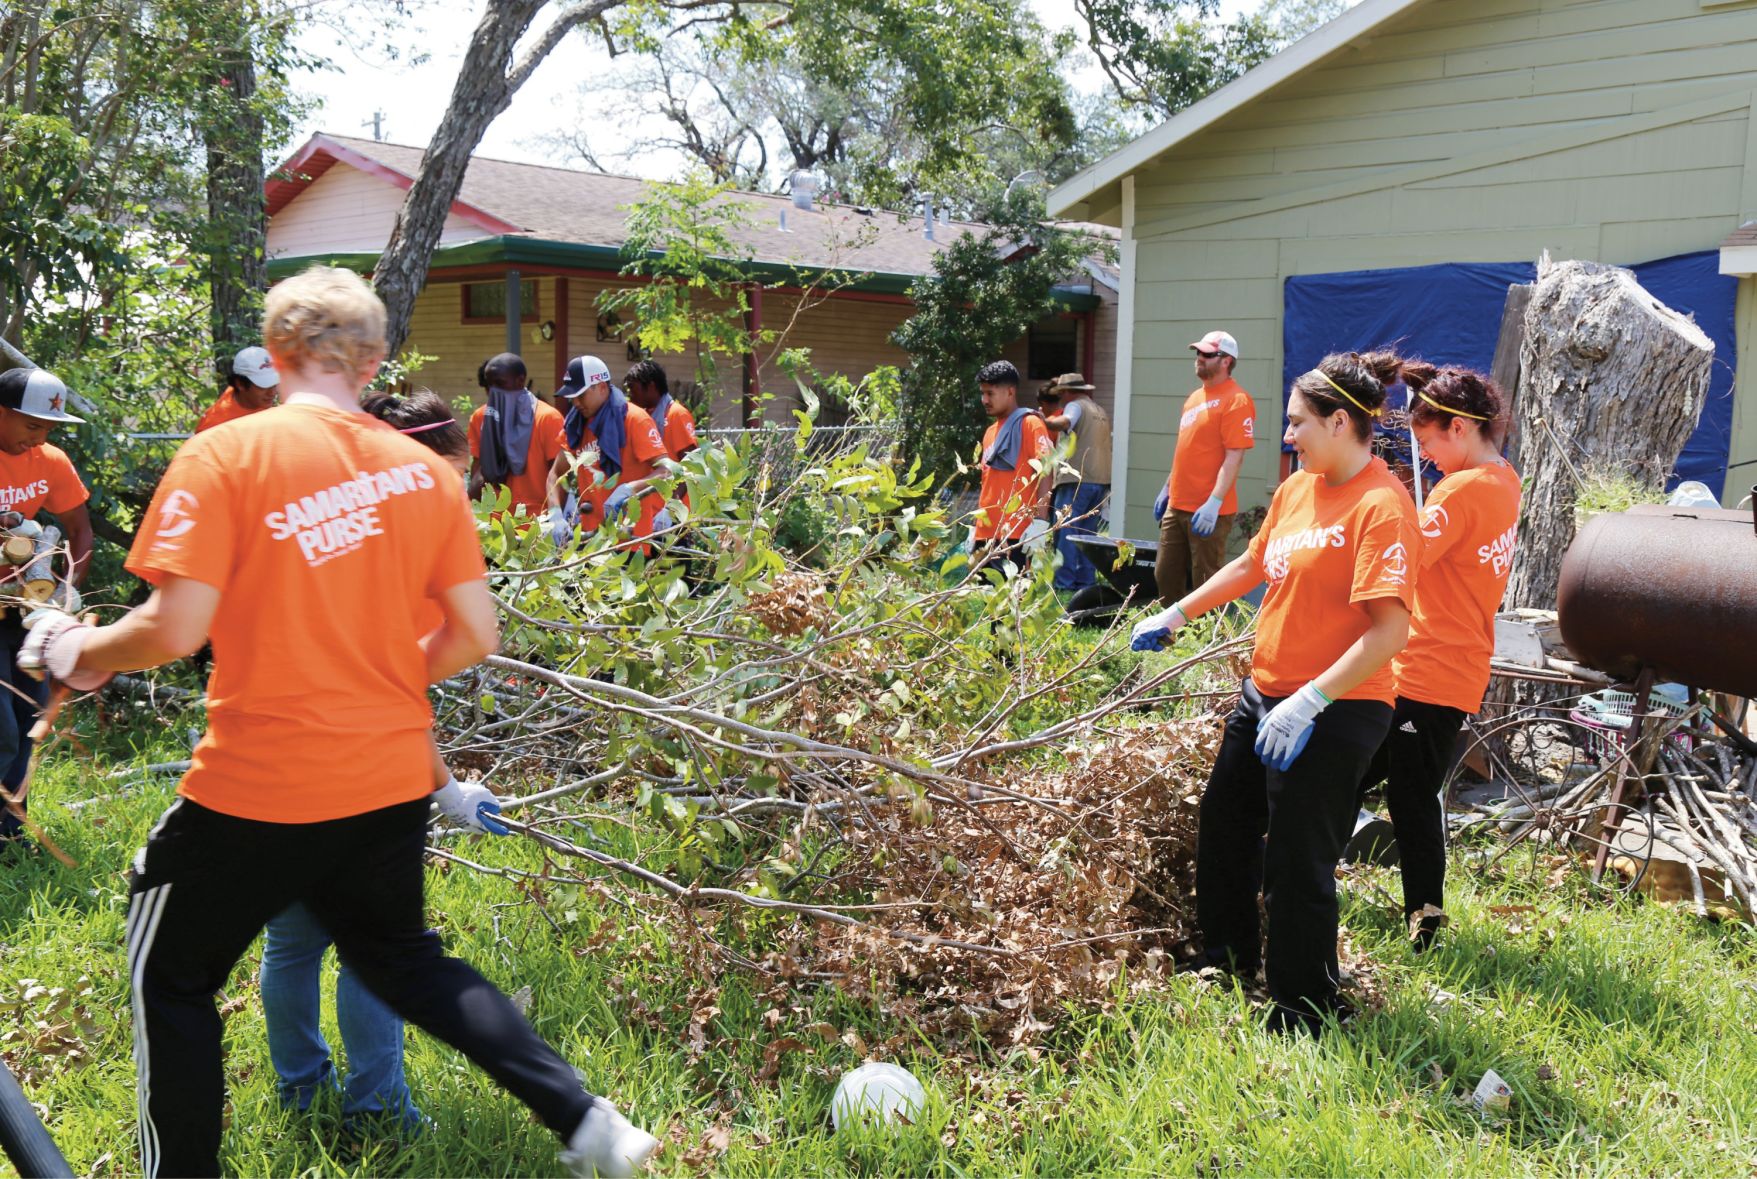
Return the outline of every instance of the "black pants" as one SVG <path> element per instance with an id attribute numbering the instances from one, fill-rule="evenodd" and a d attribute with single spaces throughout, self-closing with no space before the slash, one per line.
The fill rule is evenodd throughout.
<path id="1" fill-rule="evenodd" d="M 1466 713 L 1454 708 L 1399 697 L 1396 701 L 1391 727 L 1367 768 L 1359 786 L 1363 792 L 1384 781 L 1386 804 L 1394 827 L 1403 884 L 1405 916 L 1411 916 L 1429 904 L 1442 909 L 1446 845 L 1443 806 L 1440 793 Z M 1434 926 L 1430 921 L 1418 941 L 1431 938 Z"/>
<path id="2" fill-rule="evenodd" d="M 1209 961 L 1250 973 L 1257 966 L 1261 944 L 1257 893 L 1262 892 L 1268 920 L 1265 976 L 1280 1019 L 1315 1021 L 1338 1006 L 1337 940 L 1339 919 L 1334 873 L 1354 824 L 1357 783 L 1390 724 L 1392 708 L 1380 702 L 1339 700 L 1319 714 L 1307 746 L 1286 772 L 1267 768 L 1253 749 L 1260 720 L 1281 700 L 1262 696 L 1247 678 L 1239 704 L 1227 720 L 1222 744 L 1201 802 L 1197 860 L 1197 916 Z"/>
<path id="3" fill-rule="evenodd" d="M 10 608 L 0 611 L 0 677 L 0 744 L 0 782 L 10 793 L 23 783 L 31 758 L 30 728 L 34 725 L 47 698 L 48 684 L 30 677 L 16 668 L 16 657 L 27 633 L 17 619 L 16 612 Z M 0 807 L 0 841 L 17 837 L 22 831 L 22 824 L 5 807 Z M 20 808 L 25 810 L 28 804 L 21 801 Z"/>
<path id="4" fill-rule="evenodd" d="M 337 820 L 306 824 L 279 824 L 239 819 L 180 798 L 162 817 L 136 861 L 127 926 L 143 1173 L 148 1176 L 216 1176 L 224 1094 L 220 1019 L 212 1000 L 243 952 L 268 919 L 295 901 L 303 902 L 332 934 L 340 955 L 396 1013 L 463 1052 L 529 1107 L 564 1141 L 574 1132 L 595 1099 L 583 1091 L 573 1070 L 529 1025 L 504 995 L 465 962 L 444 955 L 437 934 L 424 926 L 423 852 L 429 803 L 423 799 Z"/>

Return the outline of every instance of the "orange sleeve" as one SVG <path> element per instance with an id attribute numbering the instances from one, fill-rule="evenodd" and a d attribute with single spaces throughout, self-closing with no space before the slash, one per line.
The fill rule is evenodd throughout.
<path id="1" fill-rule="evenodd" d="M 641 461 L 650 463 L 659 458 L 668 458 L 669 454 L 655 424 L 647 417 L 644 424 L 637 424 L 636 428 L 630 431 L 628 441 L 636 458 Z"/>
<path id="2" fill-rule="evenodd" d="M 44 446 L 44 454 L 50 464 L 48 492 L 43 505 L 45 509 L 53 513 L 59 513 L 81 506 L 89 500 L 89 493 L 72 462 L 65 452 L 56 447 Z"/>
<path id="3" fill-rule="evenodd" d="M 552 465 L 557 457 L 566 450 L 565 431 L 565 419 L 559 412 L 552 409 L 549 414 L 540 414 L 533 428 L 539 435 L 540 454 L 546 466 Z"/>
<path id="4" fill-rule="evenodd" d="M 1369 498 L 1354 513 L 1360 524 L 1349 603 L 1354 604 L 1382 597 L 1397 597 L 1407 608 L 1413 600 L 1416 563 L 1419 559 L 1421 538 L 1411 514 L 1398 510 L 1387 493 L 1384 498 Z"/>
<path id="5" fill-rule="evenodd" d="M 485 412 L 485 407 L 479 407 L 472 413 L 468 427 L 468 438 L 469 450 L 472 458 L 480 458 L 480 442 Z"/>
<path id="6" fill-rule="evenodd" d="M 434 598 L 457 585 L 486 578 L 486 568 L 477 534 L 474 514 L 463 497 L 457 476 L 447 467 L 435 463 L 435 475 L 446 492 L 441 498 L 447 506 L 435 522 L 436 546 L 434 565 L 427 582 L 427 597 Z"/>
<path id="7" fill-rule="evenodd" d="M 689 411 L 680 405 L 674 405 L 666 424 L 667 445 L 672 453 L 679 455 L 697 447 L 699 443 L 695 421 Z"/>
<path id="8" fill-rule="evenodd" d="M 127 570 L 156 587 L 167 577 L 187 577 L 226 592 L 231 580 L 238 539 L 232 510 L 235 496 L 223 473 L 228 466 L 221 456 L 209 457 L 210 446 L 193 450 L 193 442 L 178 452 L 160 482 L 125 563 Z M 275 512 L 264 523 L 273 531 Z"/>
<path id="9" fill-rule="evenodd" d="M 1228 449 L 1249 449 L 1254 447 L 1255 406 L 1253 400 L 1247 395 L 1241 393 L 1224 409 L 1221 427 L 1223 448 Z"/>
<path id="10" fill-rule="evenodd" d="M 1055 445 L 1047 426 L 1041 417 L 1034 415 L 1026 418 L 1024 423 L 1025 437 L 1021 448 L 1027 458 L 1036 460 L 1039 466 L 1032 468 L 1035 477 L 1050 475 L 1045 460 L 1054 453 Z"/>
<path id="11" fill-rule="evenodd" d="M 1471 531 L 1470 495 L 1457 493 L 1464 485 L 1455 479 L 1443 480 L 1428 496 L 1420 519 L 1420 530 L 1423 543 L 1419 567 L 1424 570 L 1432 566 L 1464 536 Z"/>

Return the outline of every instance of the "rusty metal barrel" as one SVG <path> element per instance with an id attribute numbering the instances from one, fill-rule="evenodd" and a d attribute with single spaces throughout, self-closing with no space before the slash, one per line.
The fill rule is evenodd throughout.
<path id="1" fill-rule="evenodd" d="M 1576 660 L 1620 679 L 1633 680 L 1646 667 L 1662 677 L 1702 689 L 1757 697 L 1757 529 L 1751 512 L 1645 505 L 1624 512 L 1601 515 L 1589 521 L 1577 535 L 1564 558 L 1557 591 L 1560 633 Z"/>

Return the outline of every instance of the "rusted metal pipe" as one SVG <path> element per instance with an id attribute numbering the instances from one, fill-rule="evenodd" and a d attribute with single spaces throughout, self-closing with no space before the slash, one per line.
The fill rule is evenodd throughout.
<path id="1" fill-rule="evenodd" d="M 1757 697 L 1757 542 L 1751 512 L 1644 505 L 1625 512 L 1597 516 L 1579 532 L 1564 559 L 1558 586 L 1558 612 L 1562 639 L 1580 662 L 1627 683 L 1646 669 L 1694 688 Z"/>

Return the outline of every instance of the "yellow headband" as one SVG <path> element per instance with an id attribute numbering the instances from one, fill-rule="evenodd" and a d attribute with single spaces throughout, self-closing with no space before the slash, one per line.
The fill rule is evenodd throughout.
<path id="1" fill-rule="evenodd" d="M 1485 422 L 1491 422 L 1491 418 L 1448 406 L 1438 402 L 1430 397 L 1423 391 L 1417 389 L 1417 395 L 1425 402 L 1434 408 L 1446 413 Z"/>
<path id="2" fill-rule="evenodd" d="M 1318 376 L 1331 386 L 1335 391 L 1370 417 L 1376 419 L 1382 416 L 1383 408 L 1370 409 L 1356 399 L 1326 374 L 1318 369 L 1312 369 L 1311 373 Z"/>

